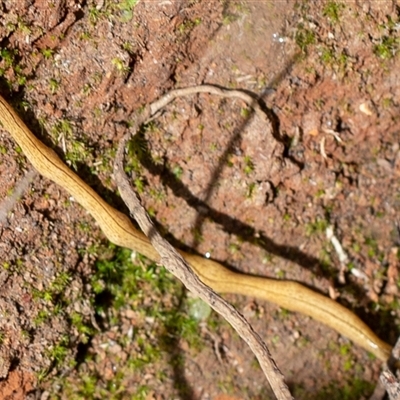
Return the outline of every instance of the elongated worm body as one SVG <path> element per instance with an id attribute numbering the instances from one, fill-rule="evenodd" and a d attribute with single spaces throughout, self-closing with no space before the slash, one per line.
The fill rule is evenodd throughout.
<path id="1" fill-rule="evenodd" d="M 334 329 L 341 334 L 367 350 L 383 361 L 387 361 L 391 352 L 391 346 L 377 337 L 367 325 L 348 309 L 329 298 L 315 292 L 296 282 L 276 280 L 262 277 L 249 276 L 231 271 L 220 264 L 214 261 L 180 251 L 202 281 L 219 293 L 235 293 L 264 299 L 292 311 L 296 311 L 309 316 Z M 134 250 L 155 261 L 159 261 L 158 255 L 149 242 L 146 236 L 135 228 L 128 217 L 109 205 L 90 187 L 64 164 L 54 151 L 37 139 L 8 103 L 0 95 L 0 123 L 11 135 L 21 148 L 28 159 L 40 174 L 61 186 L 75 198 L 95 219 L 109 240 L 117 245 Z"/>

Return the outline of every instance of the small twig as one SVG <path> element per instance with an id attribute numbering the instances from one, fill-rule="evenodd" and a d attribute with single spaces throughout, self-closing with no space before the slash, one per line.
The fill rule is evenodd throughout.
<path id="1" fill-rule="evenodd" d="M 397 379 L 391 371 L 387 370 L 386 370 L 382 372 L 380 376 L 380 380 L 385 388 L 389 396 L 389 400 L 400 400 L 400 383 L 398 379 Z"/>
<path id="2" fill-rule="evenodd" d="M 244 92 L 239 90 L 229 90 L 210 85 L 200 85 L 191 87 L 172 90 L 170 91 L 159 99 L 155 101 L 148 106 L 150 116 L 154 116 L 156 112 L 157 112 L 174 100 L 174 99 L 192 94 L 205 93 L 212 94 L 227 98 L 238 98 L 242 100 L 249 106 L 254 109 L 255 112 L 264 114 L 264 113 L 255 98 Z"/>
<path id="3" fill-rule="evenodd" d="M 160 235 L 134 191 L 123 169 L 124 149 L 132 134 L 126 134 L 119 144 L 114 169 L 114 174 L 121 196 L 139 225 L 161 257 L 161 263 L 193 293 L 207 303 L 227 320 L 252 350 L 256 356 L 277 398 L 284 400 L 292 398 L 283 376 L 271 356 L 268 348 L 261 338 L 242 315 L 231 305 L 209 287 L 203 283 L 199 279 L 179 253 Z M 213 86 L 205 85 L 190 88 L 174 90 L 148 106 L 135 121 L 135 135 L 140 126 L 171 101 L 177 97 L 195 93 L 204 92 L 215 94 L 226 97 L 238 97 L 243 100 L 257 112 L 262 112 L 257 103 L 252 97 L 242 92 L 225 90 Z"/>
<path id="4" fill-rule="evenodd" d="M 385 370 L 381 372 L 379 380 L 373 394 L 368 400 L 382 400 L 387 392 L 390 400 L 400 400 L 400 380 L 392 372 L 389 368 L 397 368 L 398 364 L 397 362 L 400 358 L 400 336 L 392 350 L 391 358 L 388 363 Z"/>

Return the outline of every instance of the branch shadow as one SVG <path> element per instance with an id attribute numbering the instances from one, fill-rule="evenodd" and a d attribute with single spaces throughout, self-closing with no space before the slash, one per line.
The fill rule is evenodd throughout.
<path id="1" fill-rule="evenodd" d="M 188 206 L 197 211 L 193 231 L 200 232 L 205 220 L 208 219 L 221 226 L 226 233 L 235 235 L 242 241 L 258 247 L 269 253 L 295 263 L 321 277 L 328 279 L 332 277 L 331 273 L 319 259 L 302 251 L 296 247 L 284 244 L 279 244 L 266 235 L 257 231 L 252 226 L 209 206 L 208 202 L 219 179 L 221 173 L 228 160 L 229 155 L 241 144 L 242 133 L 255 115 L 254 110 L 247 119 L 233 129 L 231 137 L 219 160 L 205 191 L 205 195 L 200 199 L 194 195 L 186 185 L 170 170 L 165 165 L 161 165 L 153 160 L 147 146 L 140 155 L 139 160 L 143 167 L 148 170 L 151 175 L 159 177 L 163 185 L 169 188 L 175 196 L 184 200 Z M 289 159 L 298 166 L 301 171 L 304 165 L 289 154 L 289 142 L 285 136 L 280 135 L 279 128 L 279 119 L 273 111 L 267 108 L 265 102 L 252 92 L 244 91 L 251 96 L 266 113 L 272 123 L 272 133 L 275 139 L 284 146 L 283 157 Z M 381 313 L 367 314 L 363 307 L 355 307 L 342 298 L 341 303 L 351 309 L 372 327 L 383 337 L 387 337 L 387 329 L 383 329 L 383 326 L 394 326 L 392 321 Z M 178 240 L 169 233 L 163 230 L 172 244 L 177 247 L 202 256 L 196 250 L 198 239 L 194 238 L 194 242 L 190 247 Z M 353 294 L 362 305 L 370 302 L 363 289 L 356 284 L 352 284 L 346 291 Z M 144 131 L 139 132 L 142 147 L 148 145 L 144 135 Z M 300 282 L 314 291 L 318 291 L 306 283 Z M 233 266 L 221 263 L 230 269 L 235 270 Z"/>
<path id="2" fill-rule="evenodd" d="M 168 363 L 172 370 L 174 388 L 177 392 L 180 399 L 185 400 L 195 400 L 197 397 L 194 390 L 185 375 L 185 354 L 180 345 L 180 335 L 173 321 L 171 322 L 166 322 L 164 325 L 165 332 L 161 336 L 159 341 L 162 350 L 164 350 L 168 358 Z M 176 308 L 176 312 L 181 312 L 184 308 L 186 297 L 186 289 L 182 286 L 181 292 L 179 294 L 179 300 Z"/>
<path id="3" fill-rule="evenodd" d="M 318 259 L 305 253 L 293 246 L 277 244 L 267 236 L 256 231 L 254 227 L 224 213 L 214 209 L 207 204 L 222 171 L 227 162 L 229 156 L 234 151 L 235 147 L 240 146 L 242 137 L 242 132 L 251 121 L 254 116 L 254 111 L 251 116 L 238 126 L 233 129 L 233 133 L 228 144 L 219 159 L 218 165 L 215 169 L 205 192 L 204 199 L 200 199 L 193 194 L 187 186 L 180 180 L 163 164 L 156 163 L 151 156 L 146 139 L 144 137 L 144 130 L 140 131 L 136 136 L 134 140 L 140 140 L 140 145 L 143 151 L 137 153 L 140 162 L 144 168 L 148 170 L 151 175 L 159 177 L 163 185 L 170 188 L 175 196 L 181 198 L 186 202 L 188 206 L 196 210 L 196 218 L 193 229 L 199 232 L 206 218 L 210 219 L 223 228 L 225 232 L 236 235 L 242 240 L 259 247 L 263 249 L 267 252 L 294 262 L 305 268 L 318 272 L 317 267 L 323 267 Z M 190 247 L 192 252 L 196 249 L 198 242 L 194 242 Z M 257 232 L 257 238 L 253 237 Z M 254 94 L 251 94 L 256 101 Z"/>

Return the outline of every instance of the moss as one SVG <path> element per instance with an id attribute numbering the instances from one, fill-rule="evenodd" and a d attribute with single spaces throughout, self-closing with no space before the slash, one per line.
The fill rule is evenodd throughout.
<path id="1" fill-rule="evenodd" d="M 316 43 L 316 37 L 314 32 L 309 29 L 305 28 L 303 24 L 299 24 L 297 31 L 295 35 L 295 41 L 303 53 L 307 53 L 308 47 Z"/>
<path id="2" fill-rule="evenodd" d="M 333 1 L 328 1 L 326 5 L 324 6 L 323 11 L 323 15 L 329 19 L 331 23 L 338 23 L 340 18 L 340 14 L 343 9 L 344 9 L 345 5 L 344 3 Z"/>

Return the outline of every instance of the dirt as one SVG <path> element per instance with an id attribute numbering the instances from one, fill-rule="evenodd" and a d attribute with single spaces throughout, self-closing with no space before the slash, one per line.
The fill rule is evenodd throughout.
<path id="1" fill-rule="evenodd" d="M 30 128 L 115 207 L 123 209 L 112 178 L 113 157 L 117 143 L 130 126 L 133 112 L 171 89 L 205 83 L 244 90 L 258 98 L 269 118 L 257 117 L 239 101 L 223 100 L 211 95 L 197 95 L 175 101 L 143 133 L 134 153 L 140 162 L 132 161 L 130 167 L 140 173 L 136 185 L 144 204 L 173 244 L 210 257 L 245 273 L 295 280 L 335 298 L 358 314 L 384 339 L 393 344 L 398 336 L 399 195 L 400 157 L 399 84 L 400 6 L 394 1 L 328 2 L 139 1 L 53 1 L 3 1 L 0 5 L 1 94 L 14 106 Z M 61 188 L 36 174 L 7 133 L 1 131 L 0 280 L 0 397 L 6 399 L 40 398 L 263 399 L 273 395 L 247 346 L 216 316 L 200 324 L 197 332 L 204 345 L 194 349 L 188 340 L 177 337 L 162 349 L 159 360 L 131 373 L 124 367 L 141 354 L 140 338 L 158 344 L 158 338 L 145 335 L 159 323 L 131 308 L 117 310 L 101 308 L 92 284 L 98 258 L 111 258 L 109 244 L 90 216 Z M 257 299 L 228 295 L 267 342 L 295 397 L 301 399 L 333 398 L 360 399 L 371 395 L 382 364 L 340 335 L 305 316 L 291 313 Z M 160 299 L 154 291 L 142 296 L 142 307 L 152 303 L 178 307 L 186 292 L 173 286 L 178 293 L 167 293 Z M 344 264 L 326 236 L 329 224 L 349 257 Z M 127 341 L 133 325 L 138 327 L 133 340 Z"/>

